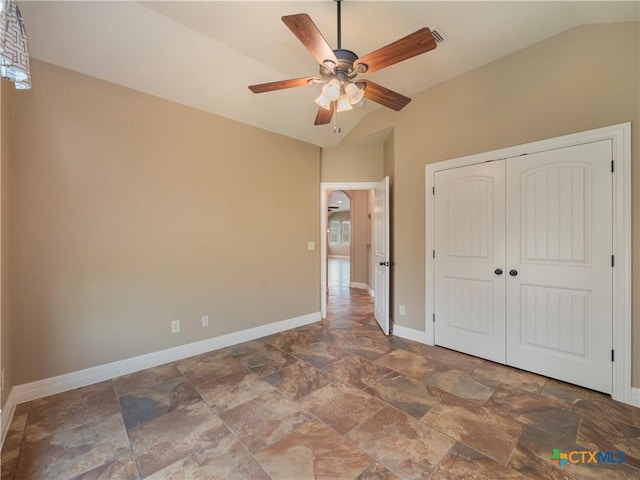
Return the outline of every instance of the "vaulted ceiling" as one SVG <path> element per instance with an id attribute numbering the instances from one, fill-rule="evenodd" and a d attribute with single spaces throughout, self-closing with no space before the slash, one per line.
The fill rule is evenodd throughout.
<path id="1" fill-rule="evenodd" d="M 336 48 L 336 3 L 332 0 L 318 1 L 219 1 L 173 2 L 27 1 L 19 4 L 26 22 L 31 56 L 44 61 L 251 125 L 322 146 L 336 145 L 366 114 L 381 106 L 369 101 L 365 108 L 338 114 L 342 134 L 334 134 L 332 125 L 313 126 L 317 107 L 313 101 L 321 89 L 316 85 L 256 95 L 248 90 L 247 85 L 318 74 L 317 63 L 281 20 L 281 16 L 304 12 L 309 14 L 332 48 Z M 436 27 L 446 40 L 433 51 L 371 74 L 370 79 L 409 97 L 430 87 L 506 55 L 582 24 L 639 21 L 640 3 L 635 1 L 616 2 L 606 1 L 461 2 L 455 1 L 359 1 L 343 0 L 342 5 L 342 47 L 352 50 L 361 56 L 425 26 Z M 33 88 L 37 88 L 38 78 L 33 78 Z"/>

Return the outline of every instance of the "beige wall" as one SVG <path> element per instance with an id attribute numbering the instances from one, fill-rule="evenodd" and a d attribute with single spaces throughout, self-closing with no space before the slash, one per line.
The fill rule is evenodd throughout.
<path id="1" fill-rule="evenodd" d="M 383 177 L 383 151 L 381 145 L 339 145 L 334 147 L 322 149 L 321 156 L 321 182 L 367 182 L 380 181 Z"/>
<path id="2" fill-rule="evenodd" d="M 425 310 L 424 232 L 425 164 L 625 122 L 632 121 L 633 253 L 640 252 L 640 169 L 639 146 L 640 104 L 640 36 L 638 22 L 579 27 L 496 61 L 414 96 L 412 103 L 399 114 L 391 114 L 384 109 L 373 112 L 349 135 L 350 141 L 390 127 L 394 127 L 393 192 L 394 310 L 398 304 L 406 305 L 406 317 L 395 317 L 398 324 L 421 330 L 425 328 Z M 640 387 L 640 254 L 633 257 L 633 344 L 634 386 Z"/>
<path id="3" fill-rule="evenodd" d="M 319 148 L 37 61 L 32 62 L 33 90 L 13 96 L 12 202 L 13 316 L 13 355 L 16 385 L 162 349 L 319 311 L 319 250 L 307 251 L 307 241 L 318 241 L 319 209 Z M 274 222 L 273 212 L 286 205 L 288 226 Z M 170 321 L 180 318 L 183 332 L 170 335 Z M 199 317 L 208 313 L 211 326 L 202 329 Z"/>
<path id="4" fill-rule="evenodd" d="M 13 365 L 11 356 L 12 348 L 11 340 L 12 336 L 10 309 L 9 287 L 10 259 L 10 244 L 9 240 L 10 232 L 10 167 L 11 145 L 11 100 L 13 84 L 5 80 L 1 80 L 0 107 L 1 112 L 0 127 L 0 153 L 1 157 L 0 168 L 0 290 L 0 366 L 5 375 L 5 382 L 1 397 L 0 409 L 4 407 L 10 391 L 14 384 Z"/>
<path id="5" fill-rule="evenodd" d="M 393 184 L 394 173 L 395 163 L 395 135 L 393 131 L 392 131 L 387 138 L 383 145 L 383 175 L 390 177 L 390 184 Z"/>
<path id="6" fill-rule="evenodd" d="M 350 198 L 352 238 L 351 238 L 350 261 L 350 281 L 363 284 L 367 284 L 368 280 L 368 258 L 367 226 L 366 224 L 368 211 L 367 190 L 353 190 L 347 192 Z"/>

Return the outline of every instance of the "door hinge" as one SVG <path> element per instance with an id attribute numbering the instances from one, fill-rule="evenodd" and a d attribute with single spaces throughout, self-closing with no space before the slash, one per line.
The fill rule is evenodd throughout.
<path id="1" fill-rule="evenodd" d="M 613 159 L 611 162 L 611 172 L 614 172 L 615 171 L 614 167 L 615 169 L 614 165 L 615 163 Z"/>
<path id="2" fill-rule="evenodd" d="M 433 313 L 432 316 L 432 321 L 435 322 L 435 313 Z"/>
<path id="3" fill-rule="evenodd" d="M 433 250 L 432 253 L 432 258 L 436 259 L 435 258 L 435 250 Z"/>
<path id="4" fill-rule="evenodd" d="M 435 195 L 435 186 L 433 186 L 432 189 L 432 195 Z"/>
<path id="5" fill-rule="evenodd" d="M 614 255 L 611 255 L 611 267 L 614 267 L 615 265 Z"/>
<path id="6" fill-rule="evenodd" d="M 614 362 L 614 351 L 612 348 L 611 353 L 611 361 Z"/>

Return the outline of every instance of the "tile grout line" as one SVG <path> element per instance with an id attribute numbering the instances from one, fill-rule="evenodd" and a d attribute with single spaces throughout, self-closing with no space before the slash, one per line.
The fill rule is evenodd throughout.
<path id="1" fill-rule="evenodd" d="M 521 424 L 521 428 L 520 431 L 516 437 L 511 447 L 510 452 L 505 461 L 504 465 L 508 467 L 511 459 L 523 434 L 525 429 L 525 425 L 520 422 Z"/>
<path id="2" fill-rule="evenodd" d="M 120 397 L 117 393 L 115 387 L 113 384 L 115 379 L 111 380 L 113 390 L 116 397 L 116 400 L 118 404 L 118 410 L 120 414 L 122 421 L 123 426 L 125 430 L 129 444 L 130 451 L 135 463 L 138 474 L 140 479 L 144 478 L 143 477 L 141 472 L 142 472 L 137 455 L 136 455 L 131 438 L 129 430 L 126 426 L 122 409 L 120 402 Z"/>
<path id="3" fill-rule="evenodd" d="M 256 463 L 262 470 L 269 479 L 272 479 L 271 475 L 266 471 L 264 466 L 258 460 L 255 456 L 236 434 L 232 428 L 227 424 L 220 414 L 213 412 L 220 420 L 230 433 L 236 440 L 245 450 L 248 454 Z"/>

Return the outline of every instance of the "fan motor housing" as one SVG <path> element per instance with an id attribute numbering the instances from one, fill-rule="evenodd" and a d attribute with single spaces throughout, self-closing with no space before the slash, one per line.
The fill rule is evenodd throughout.
<path id="1" fill-rule="evenodd" d="M 328 80 L 334 78 L 342 81 L 346 81 L 356 75 L 358 71 L 354 71 L 353 64 L 359 57 L 352 51 L 345 49 L 337 49 L 333 51 L 339 63 L 335 66 L 332 61 L 327 61 L 322 65 L 320 67 L 320 74 L 323 78 Z"/>

